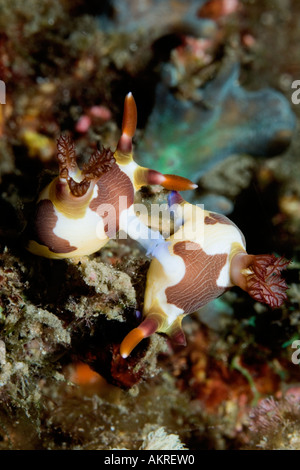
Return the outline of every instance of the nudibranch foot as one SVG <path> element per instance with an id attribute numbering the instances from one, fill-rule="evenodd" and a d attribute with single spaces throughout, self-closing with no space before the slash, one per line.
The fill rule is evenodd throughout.
<path id="1" fill-rule="evenodd" d="M 234 284 L 247 291 L 250 296 L 259 302 L 267 304 L 274 308 L 279 308 L 287 298 L 286 292 L 287 288 L 287 284 L 281 276 L 281 271 L 287 268 L 290 262 L 282 257 L 277 258 L 273 255 L 249 255 L 245 253 L 238 253 L 232 258 L 231 265 L 231 278 Z"/>

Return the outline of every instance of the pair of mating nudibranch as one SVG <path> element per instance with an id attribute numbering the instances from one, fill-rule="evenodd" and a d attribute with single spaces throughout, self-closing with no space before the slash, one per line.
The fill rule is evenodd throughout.
<path id="1" fill-rule="evenodd" d="M 120 347 L 121 354 L 125 359 L 141 340 L 156 332 L 166 333 L 181 345 L 186 343 L 181 323 L 184 316 L 195 311 L 220 295 L 229 288 L 235 285 L 246 291 L 255 299 L 273 306 L 279 306 L 286 298 L 286 285 L 279 273 L 289 264 L 286 260 L 270 255 L 247 255 L 243 233 L 226 217 L 185 202 L 177 191 L 193 189 L 197 186 L 184 177 L 162 174 L 157 171 L 141 167 L 133 160 L 132 141 L 137 122 L 136 104 L 131 92 L 125 98 L 122 132 L 115 153 L 106 148 L 95 152 L 81 170 L 77 166 L 74 146 L 68 137 L 60 137 L 58 145 L 59 175 L 43 190 L 38 198 L 31 239 L 26 247 L 34 254 L 56 259 L 71 258 L 92 254 L 102 248 L 113 235 L 121 229 L 144 246 L 152 257 L 147 276 L 142 323 L 125 337 Z M 170 212 L 174 214 L 175 233 L 166 239 L 158 232 L 143 223 L 134 211 L 134 195 L 143 185 L 160 185 L 172 191 L 169 195 Z"/>

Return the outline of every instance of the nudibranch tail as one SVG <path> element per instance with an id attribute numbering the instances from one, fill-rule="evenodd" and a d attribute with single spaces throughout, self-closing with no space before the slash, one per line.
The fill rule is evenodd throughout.
<path id="1" fill-rule="evenodd" d="M 282 270 L 286 269 L 290 262 L 282 257 L 278 258 L 273 255 L 249 255 L 246 253 L 238 253 L 231 259 L 231 266 L 230 270 L 232 282 L 247 292 L 253 298 L 257 301 L 267 304 L 274 308 L 280 307 L 287 298 L 286 292 L 287 288 L 287 284 L 280 274 Z"/>
<path id="2" fill-rule="evenodd" d="M 162 323 L 159 315 L 151 314 L 136 328 L 130 331 L 127 335 L 123 340 L 120 346 L 120 354 L 124 359 L 128 357 L 136 346 L 144 339 L 150 336 L 157 331 L 160 327 Z"/>

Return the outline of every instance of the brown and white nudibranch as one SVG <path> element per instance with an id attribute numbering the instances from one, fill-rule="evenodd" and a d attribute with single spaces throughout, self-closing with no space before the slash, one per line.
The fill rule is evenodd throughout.
<path id="1" fill-rule="evenodd" d="M 196 206 L 184 201 L 177 191 L 193 189 L 197 186 L 188 179 L 172 175 L 164 175 L 160 172 L 139 166 L 133 159 L 132 140 L 137 125 L 137 111 L 133 96 L 130 92 L 125 99 L 122 132 L 115 153 L 108 149 L 97 150 L 80 170 L 77 165 L 74 145 L 68 137 L 59 137 L 58 144 L 59 175 L 40 193 L 31 230 L 32 235 L 26 249 L 37 255 L 57 259 L 78 257 L 91 254 L 99 250 L 121 229 L 144 246 L 153 257 L 147 276 L 142 323 L 125 337 L 120 347 L 121 354 L 125 359 L 141 340 L 156 332 L 168 333 L 178 344 L 184 344 L 186 339 L 180 325 L 184 316 L 195 311 L 220 295 L 229 288 L 235 285 L 245 290 L 256 300 L 277 307 L 286 299 L 286 285 L 279 273 L 288 266 L 288 261 L 271 255 L 247 255 L 245 240 L 240 230 L 225 216 L 206 211 L 200 206 Z M 161 234 L 146 224 L 136 215 L 134 207 L 134 195 L 143 185 L 160 185 L 172 191 L 169 196 L 169 211 L 174 214 L 174 234 L 165 240 Z"/>
<path id="2" fill-rule="evenodd" d="M 256 300 L 278 308 L 286 298 L 287 283 L 280 277 L 280 272 L 290 263 L 282 258 L 277 258 L 273 255 L 247 255 L 244 236 L 234 223 L 225 216 L 204 210 L 201 206 L 195 206 L 184 201 L 178 193 L 171 193 L 171 205 L 174 209 L 177 227 L 173 235 L 157 246 L 148 270 L 143 313 L 144 319 L 141 324 L 127 335 L 121 344 L 120 353 L 125 359 L 140 341 L 156 332 L 167 333 L 177 344 L 185 344 L 185 337 L 180 324 L 184 316 L 197 310 L 222 294 L 230 287 L 238 286 L 249 293 Z"/>
<path id="3" fill-rule="evenodd" d="M 59 259 L 92 254 L 102 248 L 112 236 L 121 229 L 125 230 L 131 238 L 138 239 L 151 253 L 151 245 L 147 240 L 156 239 L 152 246 L 157 245 L 157 237 L 151 237 L 151 228 L 146 227 L 136 218 L 133 205 L 135 192 L 144 185 L 160 185 L 167 189 L 182 190 L 189 190 L 198 187 L 188 179 L 172 175 L 164 175 L 157 171 L 139 166 L 133 159 L 132 140 L 137 124 L 137 111 L 134 97 L 130 92 L 125 98 L 122 128 L 122 134 L 114 153 L 109 149 L 103 149 L 94 153 L 87 164 L 80 170 L 77 165 L 74 145 L 70 138 L 62 136 L 58 139 L 58 149 L 59 175 L 40 193 L 37 203 L 30 239 L 26 248 L 34 254 L 46 257 Z"/>

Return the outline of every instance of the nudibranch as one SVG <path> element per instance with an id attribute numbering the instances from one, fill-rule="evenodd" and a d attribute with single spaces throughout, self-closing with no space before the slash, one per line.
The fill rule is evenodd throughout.
<path id="1" fill-rule="evenodd" d="M 132 140 L 137 126 L 137 109 L 132 93 L 128 93 L 125 99 L 122 127 L 122 133 L 115 152 L 108 149 L 97 150 L 80 170 L 77 164 L 74 144 L 68 136 L 61 136 L 58 140 L 58 150 L 59 174 L 40 194 L 38 199 L 29 241 L 26 248 L 34 254 L 50 258 L 62 259 L 92 254 L 102 248 L 121 228 L 131 237 L 140 241 L 142 245 L 146 243 L 147 249 L 151 251 L 148 240 L 153 238 L 153 247 L 157 242 L 157 237 L 151 237 L 151 229 L 138 220 L 134 212 L 134 194 L 144 185 L 160 185 L 167 189 L 182 190 L 193 189 L 198 186 L 185 178 L 173 175 L 164 175 L 160 172 L 139 166 L 133 159 L 133 147 Z"/>
<path id="2" fill-rule="evenodd" d="M 278 258 L 273 255 L 249 255 L 246 251 L 245 239 L 238 227 L 225 216 L 204 210 L 200 205 L 195 206 L 183 200 L 179 193 L 173 192 L 170 196 L 170 208 L 174 213 L 174 218 L 177 225 L 173 235 L 157 246 L 148 270 L 143 313 L 144 319 L 141 324 L 127 335 L 121 344 L 120 353 L 125 359 L 140 341 L 156 332 L 166 333 L 176 343 L 185 345 L 185 337 L 180 324 L 184 316 L 197 310 L 224 293 L 229 287 L 238 286 L 249 293 L 256 300 L 274 307 L 279 307 L 286 298 L 287 285 L 279 274 L 290 263 L 282 258 Z"/>

